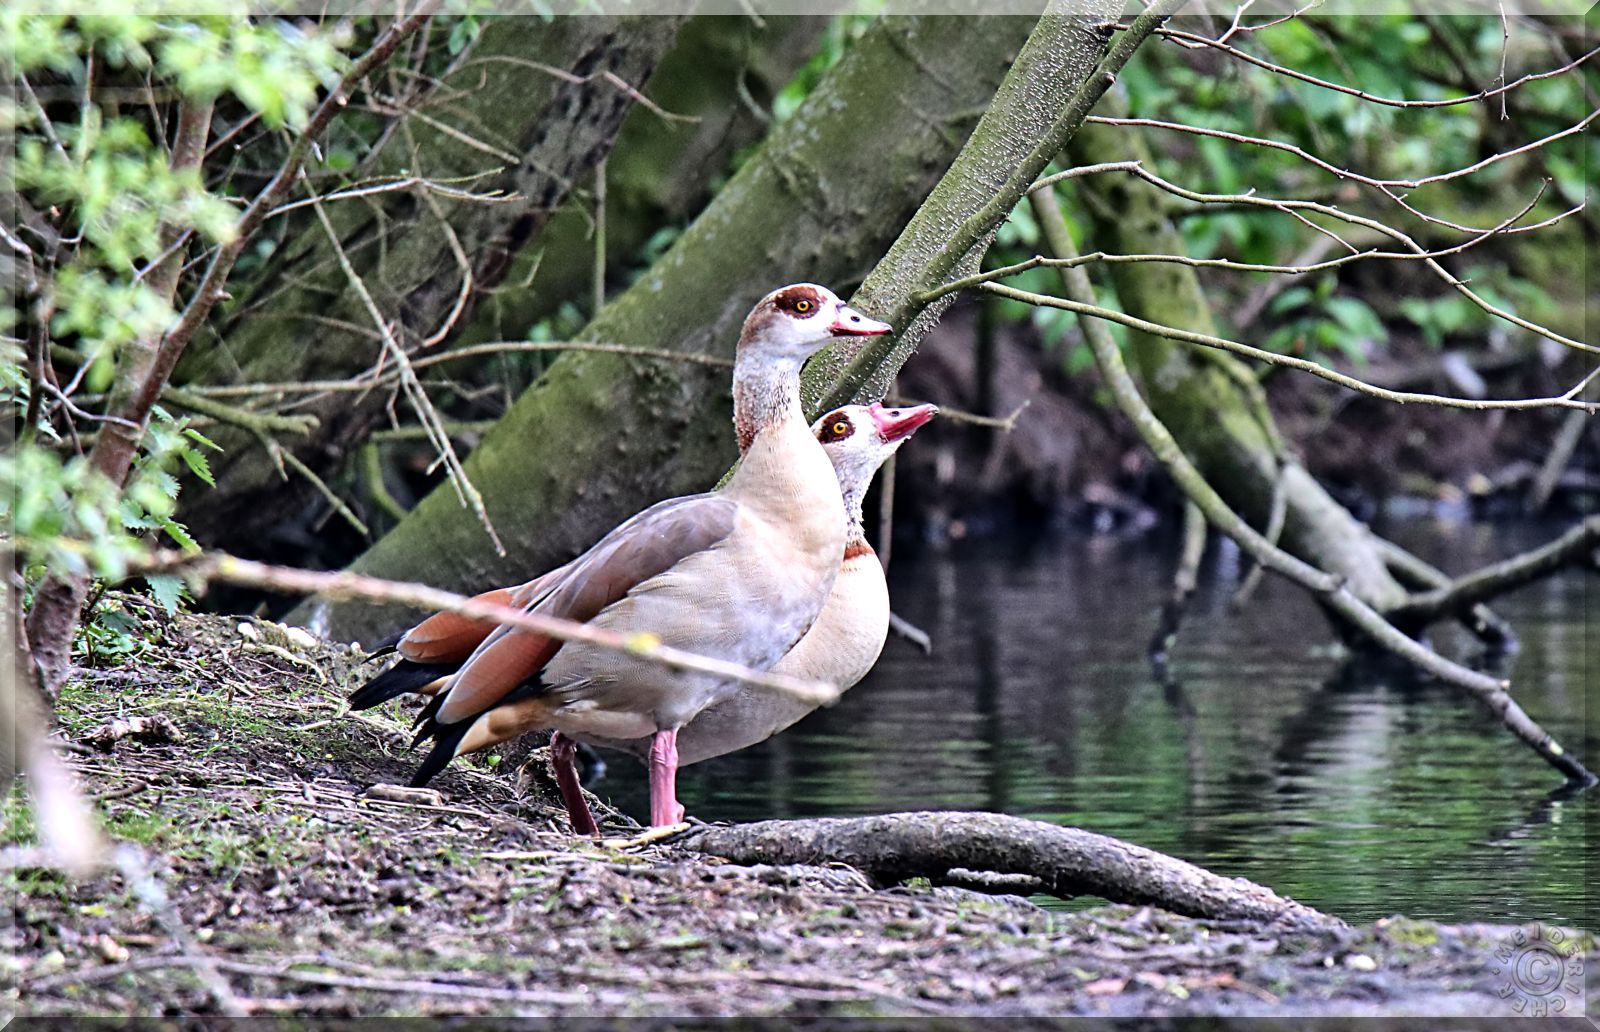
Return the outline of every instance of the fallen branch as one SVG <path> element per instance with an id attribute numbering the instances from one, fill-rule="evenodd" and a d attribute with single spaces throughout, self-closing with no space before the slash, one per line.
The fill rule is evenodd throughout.
<path id="1" fill-rule="evenodd" d="M 1484 567 L 1433 590 L 1413 596 L 1401 605 L 1385 612 L 1390 621 L 1401 627 L 1419 628 L 1440 619 L 1458 617 L 1476 606 L 1585 560 L 1600 544 L 1600 516 L 1590 516 L 1555 540 L 1517 556 Z"/>
<path id="2" fill-rule="evenodd" d="M 1448 586 L 1453 579 L 1426 561 L 1384 538 L 1376 538 L 1377 545 L 1390 572 L 1409 589 L 1435 589 Z M 1481 603 L 1457 617 L 1459 622 L 1489 648 L 1498 652 L 1515 651 L 1519 646 L 1519 639 L 1510 623 Z"/>
<path id="3" fill-rule="evenodd" d="M 676 840 L 676 844 L 745 864 L 849 864 L 882 885 L 919 877 L 1015 892 L 1020 885 L 1066 899 L 1087 895 L 1129 905 L 1154 905 L 1179 914 L 1214 920 L 1246 921 L 1306 932 L 1342 930 L 1343 922 L 1245 879 L 1225 878 L 1190 863 L 1115 838 L 1006 815 L 966 812 L 913 812 L 870 817 L 767 821 L 741 825 L 697 827 Z"/>
<path id="4" fill-rule="evenodd" d="M 182 742 L 185 736 L 168 715 L 158 714 L 135 717 L 128 719 L 117 719 L 96 728 L 83 737 L 82 742 L 104 752 L 110 752 L 118 741 L 129 739 L 145 744 L 165 744 Z"/>

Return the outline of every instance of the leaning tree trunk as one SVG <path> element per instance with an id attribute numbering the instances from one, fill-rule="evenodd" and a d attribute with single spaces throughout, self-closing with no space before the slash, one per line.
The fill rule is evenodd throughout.
<path id="1" fill-rule="evenodd" d="M 858 40 L 795 114 L 781 124 L 680 239 L 634 286 L 607 306 L 581 336 L 587 339 L 730 357 L 740 322 L 753 302 L 775 285 L 801 279 L 844 285 L 866 274 L 942 173 L 967 135 L 970 116 L 988 103 L 1033 23 L 1032 19 L 935 16 L 882 19 Z M 359 572 L 421 580 L 453 588 L 476 589 L 550 568 L 591 544 L 601 531 L 658 498 L 706 489 L 737 455 L 727 417 L 731 405 L 727 369 L 591 352 L 567 353 L 519 399 L 466 463 L 513 560 L 498 560 L 482 529 L 447 490 L 434 492 L 354 565 Z M 391 628 L 403 614 L 354 604 L 298 610 L 295 616 L 340 637 L 369 637 Z"/>
<path id="2" fill-rule="evenodd" d="M 1129 356 L 1152 409 L 1226 503 L 1259 530 L 1268 527 L 1276 490 L 1284 507 L 1280 546 L 1317 568 L 1342 576 L 1356 595 L 1380 611 L 1402 602 L 1407 592 L 1389 571 L 1377 537 L 1338 502 L 1292 457 L 1278 455 L 1270 413 L 1247 389 L 1254 372 L 1231 356 L 1131 329 Z M 1158 192 L 1127 177 L 1100 174 L 1076 181 L 1090 221 L 1091 250 L 1130 254 L 1183 254 L 1184 242 L 1166 216 Z M 1148 321 L 1214 335 L 1211 312 L 1194 269 L 1174 262 L 1112 263 L 1109 272 L 1123 310 Z M 1121 158 L 1154 161 L 1137 129 L 1088 124 L 1068 147 L 1073 162 L 1084 165 Z"/>
<path id="3" fill-rule="evenodd" d="M 421 176 L 454 189 L 484 194 L 497 190 L 517 199 L 503 204 L 463 201 L 422 186 L 325 204 L 344 251 L 403 348 L 449 342 L 573 188 L 585 181 L 610 147 L 635 98 L 627 87 L 641 88 L 673 42 L 681 17 L 585 18 L 489 18 L 471 58 L 419 104 L 421 117 L 408 117 L 380 156 L 373 174 Z M 376 363 L 384 351 L 371 315 L 340 263 L 319 219 L 314 217 L 269 265 L 270 275 L 233 306 L 213 347 L 197 350 L 178 372 L 179 381 L 262 383 L 347 378 Z M 223 427 L 214 489 L 186 491 L 184 518 L 215 546 L 250 553 L 275 525 L 305 507 L 313 489 L 302 477 L 280 483 L 283 473 L 250 433 Z M 377 391 L 367 396 L 336 392 L 299 412 L 317 417 L 319 425 L 304 437 L 287 436 L 280 442 L 316 474 L 328 473 L 381 416 L 386 398 Z"/>

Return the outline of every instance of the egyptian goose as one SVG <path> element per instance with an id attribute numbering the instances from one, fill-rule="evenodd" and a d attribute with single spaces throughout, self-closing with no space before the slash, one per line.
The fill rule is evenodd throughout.
<path id="1" fill-rule="evenodd" d="M 648 634 L 673 647 L 759 669 L 771 668 L 814 623 L 838 573 L 847 524 L 832 463 L 803 420 L 798 381 L 804 361 L 836 337 L 884 334 L 892 328 L 853 311 L 827 288 L 802 283 L 774 291 L 755 306 L 743 325 L 734 370 L 734 421 L 743 459 L 723 490 L 660 502 L 616 528 L 577 560 L 535 582 L 528 611 L 583 621 L 625 634 Z M 553 729 L 569 736 L 650 740 L 651 825 L 675 824 L 684 813 L 675 798 L 678 730 L 706 707 L 732 695 L 737 686 L 706 675 L 672 670 L 632 654 L 556 640 L 525 630 L 500 627 L 485 637 L 424 710 L 419 737 L 436 743 L 412 781 L 423 785 L 467 745 L 469 731 L 492 732 L 501 721 Z"/>
<path id="2" fill-rule="evenodd" d="M 801 678 L 835 684 L 844 690 L 853 686 L 874 666 L 888 633 L 889 601 L 883 570 L 864 534 L 862 506 L 873 476 L 885 460 L 938 411 L 932 404 L 894 410 L 875 405 L 843 407 L 820 418 L 811 428 L 832 463 L 841 491 L 849 526 L 840 571 L 821 613 L 802 639 L 773 669 Z M 352 708 L 363 709 L 409 692 L 432 695 L 497 625 L 440 612 L 405 633 L 394 646 L 403 659 L 358 690 L 351 698 Z M 678 742 L 680 767 L 748 747 L 778 733 L 812 711 L 811 704 L 742 686 L 733 697 L 705 709 L 680 731 Z M 559 784 L 576 829 L 590 833 L 594 826 L 572 770 L 572 740 L 558 734 L 552 745 Z M 536 728 L 516 726 L 492 713 L 478 717 L 479 726 L 464 735 L 456 755 L 508 741 Z M 524 606 L 559 569 L 527 583 L 478 595 L 477 599 Z M 639 741 L 594 740 L 589 743 L 645 755 Z"/>

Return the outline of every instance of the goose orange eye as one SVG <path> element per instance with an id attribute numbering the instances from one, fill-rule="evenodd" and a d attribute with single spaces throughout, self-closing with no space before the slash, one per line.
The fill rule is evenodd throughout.
<path id="1" fill-rule="evenodd" d="M 842 437 L 846 436 L 850 428 L 848 423 L 842 421 L 838 421 L 833 424 L 830 429 L 831 433 L 837 437 Z"/>
<path id="2" fill-rule="evenodd" d="M 803 299 L 795 302 L 794 307 L 796 312 L 804 314 L 810 311 L 813 306 L 812 302 Z"/>

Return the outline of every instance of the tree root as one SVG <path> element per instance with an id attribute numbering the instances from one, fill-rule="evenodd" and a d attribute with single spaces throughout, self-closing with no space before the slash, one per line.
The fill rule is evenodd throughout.
<path id="1" fill-rule="evenodd" d="M 767 821 L 741 825 L 696 827 L 677 840 L 677 844 L 744 864 L 848 864 L 882 885 L 917 877 L 986 891 L 1046 893 L 1064 899 L 1090 894 L 1117 903 L 1156 906 L 1179 914 L 1206 919 L 1248 922 L 1301 932 L 1339 931 L 1345 923 L 1245 879 L 1222 877 L 1190 863 L 1115 838 L 1011 816 L 970 812 L 913 812 L 870 817 Z"/>

